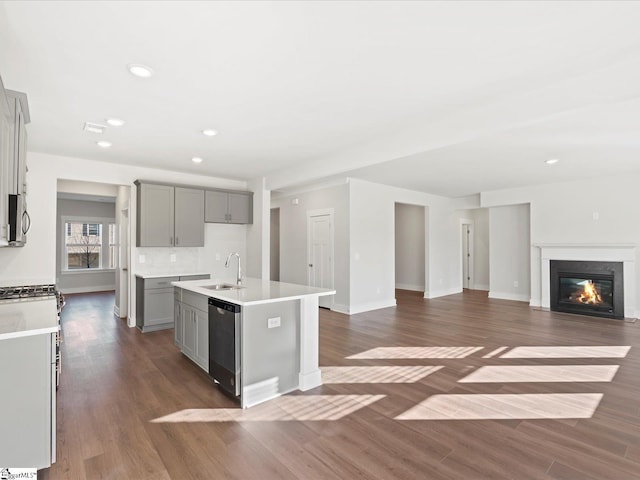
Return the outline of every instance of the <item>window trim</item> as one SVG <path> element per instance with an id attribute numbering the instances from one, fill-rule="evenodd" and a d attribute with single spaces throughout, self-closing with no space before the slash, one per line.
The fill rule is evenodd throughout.
<path id="1" fill-rule="evenodd" d="M 60 273 L 64 275 L 72 275 L 94 273 L 115 272 L 117 269 L 117 258 L 116 261 L 116 268 L 103 268 L 105 258 L 108 265 L 109 247 L 109 224 L 116 224 L 115 218 L 102 217 L 66 216 L 61 216 L 62 234 L 60 245 Z M 82 269 L 68 269 L 68 260 L 66 248 L 66 236 L 67 232 L 66 223 L 98 223 L 102 225 L 100 261 L 100 268 Z"/>

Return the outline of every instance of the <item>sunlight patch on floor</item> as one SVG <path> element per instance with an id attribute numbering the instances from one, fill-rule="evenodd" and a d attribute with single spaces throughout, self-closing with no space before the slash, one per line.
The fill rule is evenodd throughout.
<path id="1" fill-rule="evenodd" d="M 445 367 L 442 366 L 343 366 L 337 367 L 322 367 L 322 380 L 323 384 L 328 384 L 377 383 L 414 383 Z"/>
<path id="2" fill-rule="evenodd" d="M 242 422 L 283 421 L 333 421 L 338 420 L 385 397 L 385 395 L 295 395 L 281 397 L 248 409 L 232 408 L 210 409 L 186 409 L 161 417 L 151 420 L 151 423 Z"/>
<path id="3" fill-rule="evenodd" d="M 430 359 L 465 358 L 483 349 L 485 347 L 379 347 L 347 357 L 347 359 Z"/>
<path id="4" fill-rule="evenodd" d="M 500 358 L 625 358 L 632 346 L 522 346 L 516 347 L 500 356 Z"/>
<path id="5" fill-rule="evenodd" d="M 611 382 L 620 366 L 616 365 L 544 365 L 528 366 L 487 366 L 481 367 L 457 382 L 462 383 L 495 383 L 532 382 Z"/>
<path id="6" fill-rule="evenodd" d="M 568 419 L 591 418 L 602 398 L 603 394 L 599 393 L 579 393 L 575 394 L 456 394 L 434 395 L 395 418 L 399 420 L 480 420 L 533 419 Z"/>

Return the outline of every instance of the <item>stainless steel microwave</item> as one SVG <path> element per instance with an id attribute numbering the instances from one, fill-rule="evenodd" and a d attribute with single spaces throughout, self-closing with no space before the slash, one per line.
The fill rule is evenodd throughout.
<path id="1" fill-rule="evenodd" d="M 8 242 L 10 246 L 24 246 L 27 239 L 26 235 L 30 227 L 30 218 L 26 208 L 23 195 L 15 194 L 8 194 Z"/>

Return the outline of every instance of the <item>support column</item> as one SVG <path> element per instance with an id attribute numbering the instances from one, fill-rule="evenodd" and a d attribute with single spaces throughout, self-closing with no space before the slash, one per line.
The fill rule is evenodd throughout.
<path id="1" fill-rule="evenodd" d="M 316 387 L 322 385 L 321 372 L 319 365 L 319 306 L 318 295 L 304 296 L 300 301 L 300 359 L 299 390 L 305 391 Z"/>

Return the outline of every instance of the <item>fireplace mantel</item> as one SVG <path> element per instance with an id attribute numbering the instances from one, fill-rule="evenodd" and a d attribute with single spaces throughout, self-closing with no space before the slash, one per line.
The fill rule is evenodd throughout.
<path id="1" fill-rule="evenodd" d="M 586 244 L 542 243 L 533 245 L 532 252 L 532 294 L 530 304 L 534 306 L 539 306 L 546 309 L 550 308 L 550 260 L 623 262 L 623 270 L 625 290 L 624 311 L 624 317 L 638 317 L 638 308 L 636 304 L 636 244 Z M 533 288 L 534 285 L 539 285 L 539 289 Z"/>

